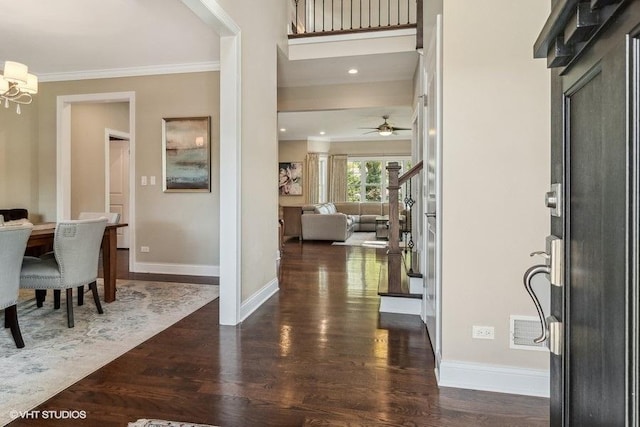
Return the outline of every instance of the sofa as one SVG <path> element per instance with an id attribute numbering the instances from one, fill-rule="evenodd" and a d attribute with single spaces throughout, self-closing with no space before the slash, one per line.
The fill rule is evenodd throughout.
<path id="1" fill-rule="evenodd" d="M 331 203 L 303 205 L 301 218 L 302 240 L 320 240 L 343 241 L 347 240 L 353 232 L 376 231 L 376 218 L 385 215 L 389 215 L 389 204 L 380 202 L 337 202 Z M 399 203 L 400 221 L 404 220 L 404 207 Z"/>

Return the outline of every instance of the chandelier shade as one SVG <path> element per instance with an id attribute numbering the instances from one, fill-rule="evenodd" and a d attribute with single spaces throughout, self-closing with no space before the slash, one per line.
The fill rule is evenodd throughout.
<path id="1" fill-rule="evenodd" d="M 6 61 L 4 65 L 4 69 L 0 77 L 0 102 L 4 102 L 5 107 L 8 108 L 11 102 L 16 104 L 16 112 L 20 115 L 20 105 L 26 105 L 31 103 L 33 99 L 32 95 L 38 93 L 38 77 L 28 72 L 28 67 L 24 64 L 13 61 Z"/>
<path id="2" fill-rule="evenodd" d="M 27 80 L 26 85 L 22 86 L 22 90 L 27 93 L 32 94 L 36 94 L 38 91 L 38 77 L 35 75 L 31 73 L 27 74 Z"/>
<path id="3" fill-rule="evenodd" d="M 11 61 L 6 61 L 3 74 L 5 80 L 14 83 L 22 84 L 26 84 L 27 82 L 28 67 L 25 65 L 17 62 Z"/>

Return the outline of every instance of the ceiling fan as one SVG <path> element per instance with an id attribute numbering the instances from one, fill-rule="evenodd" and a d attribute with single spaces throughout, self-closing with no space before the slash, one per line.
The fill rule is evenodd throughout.
<path id="1" fill-rule="evenodd" d="M 396 127 L 388 123 L 389 115 L 383 115 L 384 122 L 380 125 L 376 127 L 372 128 L 360 128 L 363 129 L 374 129 L 371 131 L 364 134 L 373 133 L 377 133 L 382 136 L 388 136 L 392 134 L 396 134 L 396 131 L 401 130 L 411 130 L 411 128 Z"/>

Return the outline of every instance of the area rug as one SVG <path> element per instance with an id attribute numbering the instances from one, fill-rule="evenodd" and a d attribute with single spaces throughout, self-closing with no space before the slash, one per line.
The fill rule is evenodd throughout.
<path id="1" fill-rule="evenodd" d="M 342 242 L 333 242 L 332 245 L 351 246 L 358 246 L 378 248 L 386 248 L 388 243 L 386 240 L 377 240 L 375 236 L 375 232 L 354 232 L 346 241 Z"/>
<path id="2" fill-rule="evenodd" d="M 128 427 L 214 427 L 216 426 L 201 424 L 195 424 L 182 422 L 161 420 L 153 419 L 140 419 L 135 422 L 128 423 Z"/>
<path id="3" fill-rule="evenodd" d="M 219 287 L 214 285 L 201 285 L 167 282 L 117 281 L 117 300 L 109 304 L 103 303 L 104 315 L 98 314 L 90 292 L 86 294 L 84 306 L 74 305 L 75 328 L 67 328 L 64 291 L 62 295 L 61 309 L 53 310 L 53 296 L 49 294 L 44 307 L 37 309 L 33 291 L 26 290 L 21 292 L 18 308 L 19 321 L 26 346 L 22 349 L 16 348 L 9 329 L 3 329 L 0 338 L 0 425 L 5 425 L 21 413 L 31 409 L 200 308 L 219 296 Z"/>

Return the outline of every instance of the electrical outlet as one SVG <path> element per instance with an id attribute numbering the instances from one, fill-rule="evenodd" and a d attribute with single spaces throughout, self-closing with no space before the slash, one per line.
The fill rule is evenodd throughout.
<path id="1" fill-rule="evenodd" d="M 141 176 L 141 186 L 146 186 L 147 184 L 147 176 Z"/>
<path id="2" fill-rule="evenodd" d="M 156 176 L 150 176 L 150 185 L 152 186 L 156 185 Z"/>
<path id="3" fill-rule="evenodd" d="M 475 324 L 472 328 L 472 338 L 477 339 L 495 339 L 495 334 L 494 327 L 490 326 L 477 326 Z"/>
<path id="4" fill-rule="evenodd" d="M 150 252 L 150 248 L 147 246 L 141 246 L 140 251 L 140 252 L 144 253 L 148 253 Z"/>

